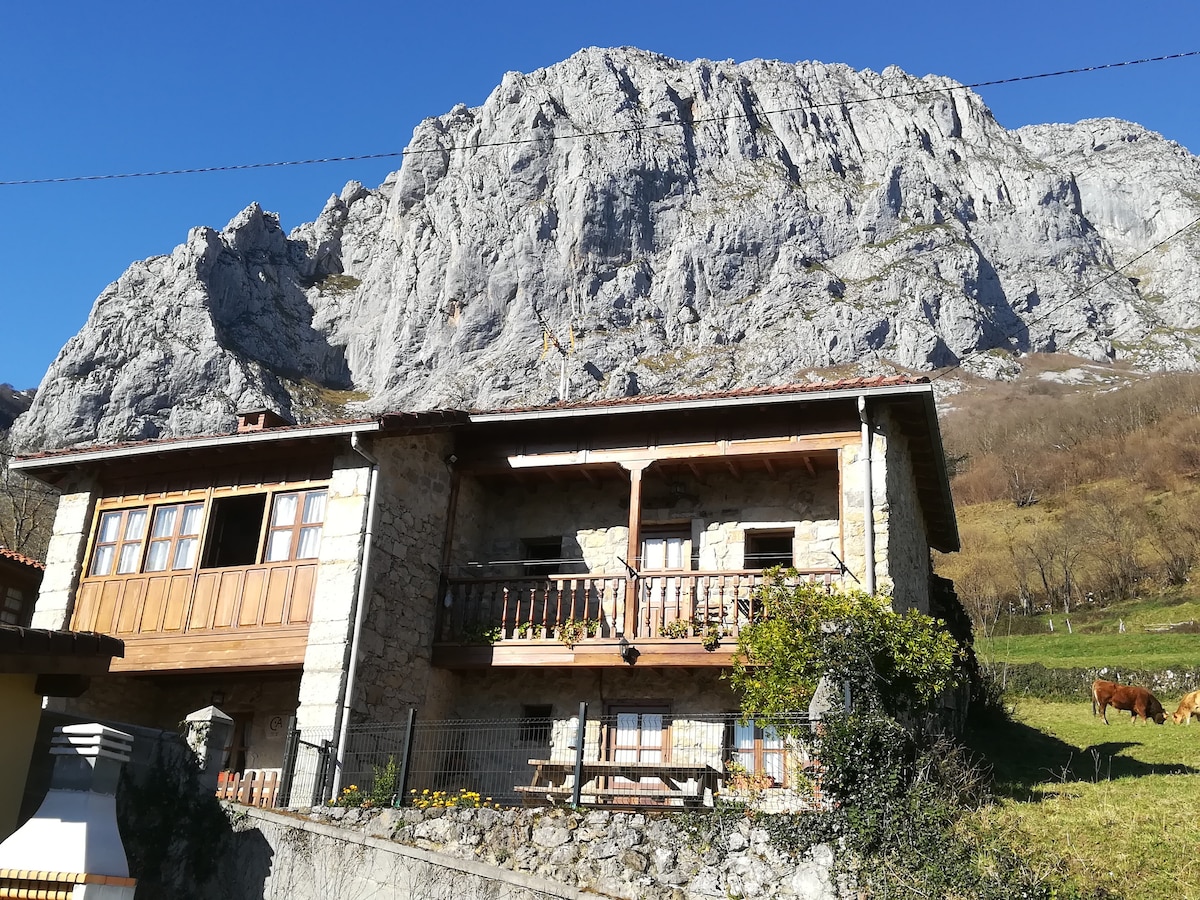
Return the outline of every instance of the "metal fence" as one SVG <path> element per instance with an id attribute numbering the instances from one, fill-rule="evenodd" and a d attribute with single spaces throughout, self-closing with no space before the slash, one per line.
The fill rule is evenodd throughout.
<path id="1" fill-rule="evenodd" d="M 708 807 L 718 793 L 739 790 L 786 790 L 800 780 L 811 759 L 808 752 L 807 716 L 796 716 L 780 731 L 740 722 L 737 714 L 675 714 L 648 706 L 592 717 L 584 703 L 571 717 L 534 714 L 517 719 L 419 721 L 413 712 L 405 723 L 350 725 L 339 785 L 376 805 L 456 801 L 463 796 L 502 805 L 542 803 Z M 338 761 L 331 731 L 299 730 L 290 728 L 278 804 L 296 806 L 321 804 L 333 794 Z"/>

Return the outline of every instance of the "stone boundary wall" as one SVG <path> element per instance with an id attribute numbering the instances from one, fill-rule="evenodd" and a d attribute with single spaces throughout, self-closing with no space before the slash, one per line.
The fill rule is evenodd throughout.
<path id="1" fill-rule="evenodd" d="M 228 856 L 220 880 L 220 896 L 326 900 L 375 897 L 450 898 L 620 898 L 624 900 L 712 900 L 728 898 L 796 898 L 800 900 L 834 900 L 831 848 L 821 844 L 797 859 L 771 845 L 767 832 L 743 818 L 726 824 L 721 848 L 714 847 L 703 818 L 673 814 L 547 809 L 315 809 L 305 814 L 289 814 L 229 805 L 240 839 L 237 852 Z"/>

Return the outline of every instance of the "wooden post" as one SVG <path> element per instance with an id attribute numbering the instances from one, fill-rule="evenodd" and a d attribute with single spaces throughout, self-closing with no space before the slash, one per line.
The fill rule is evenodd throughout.
<path id="1" fill-rule="evenodd" d="M 631 473 L 627 547 L 626 556 L 627 565 L 637 572 L 641 570 L 640 552 L 641 530 L 642 473 L 652 463 L 651 459 L 621 462 L 622 467 Z M 638 587 L 637 578 L 631 573 L 626 582 L 624 623 L 623 632 L 630 637 L 637 637 L 637 599 Z"/>

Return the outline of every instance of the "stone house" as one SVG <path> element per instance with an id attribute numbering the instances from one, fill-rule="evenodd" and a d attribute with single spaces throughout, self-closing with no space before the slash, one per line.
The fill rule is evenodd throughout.
<path id="1" fill-rule="evenodd" d="M 393 722 L 414 706 L 426 719 L 546 716 L 565 723 L 581 700 L 631 723 L 634 740 L 661 741 L 667 720 L 737 709 L 722 673 L 730 664 L 738 628 L 754 615 L 755 589 L 770 566 L 793 566 L 807 579 L 889 592 L 896 608 L 930 609 L 930 549 L 957 550 L 958 537 L 931 387 L 927 380 L 890 376 L 690 396 L 640 397 L 491 412 L 435 410 L 308 426 L 294 426 L 265 410 L 240 415 L 237 433 L 55 451 L 21 458 L 12 466 L 59 488 L 61 496 L 33 625 L 101 632 L 123 639 L 126 653 L 69 710 L 159 727 L 174 727 L 187 712 L 214 703 L 236 721 L 228 763 L 233 769 L 279 766 L 287 719 L 337 740 L 351 721 Z"/>

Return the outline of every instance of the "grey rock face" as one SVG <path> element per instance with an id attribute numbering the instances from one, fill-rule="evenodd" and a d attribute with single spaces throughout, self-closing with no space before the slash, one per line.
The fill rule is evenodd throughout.
<path id="1" fill-rule="evenodd" d="M 169 256 L 136 263 L 98 299 L 88 322 L 53 364 L 15 435 L 27 447 L 210 431 L 228 426 L 238 406 L 269 404 L 302 420 L 399 408 L 484 407 L 549 402 L 566 390 L 570 399 L 786 383 L 824 366 L 867 373 L 891 366 L 919 370 L 948 365 L 982 352 L 1064 351 L 1095 360 L 1126 359 L 1155 368 L 1194 368 L 1200 355 L 1185 331 L 1197 319 L 1195 235 L 1139 260 L 1132 278 L 1112 270 L 1200 213 L 1200 162 L 1172 143 L 1129 123 L 1108 120 L 1006 131 L 974 94 L 941 77 L 914 78 L 893 67 L 879 73 L 811 62 L 681 62 L 634 49 L 592 49 L 544 70 L 508 74 L 481 108 L 459 107 L 417 126 L 403 166 L 374 191 L 352 182 L 311 222 L 285 236 L 273 216 L 252 205 L 220 232 L 198 228 Z"/>
<path id="2" fill-rule="evenodd" d="M 16 417 L 27 410 L 32 403 L 34 394 L 33 390 L 23 391 L 16 390 L 10 385 L 4 382 L 0 387 L 0 430 L 6 430 L 11 426 Z"/>

